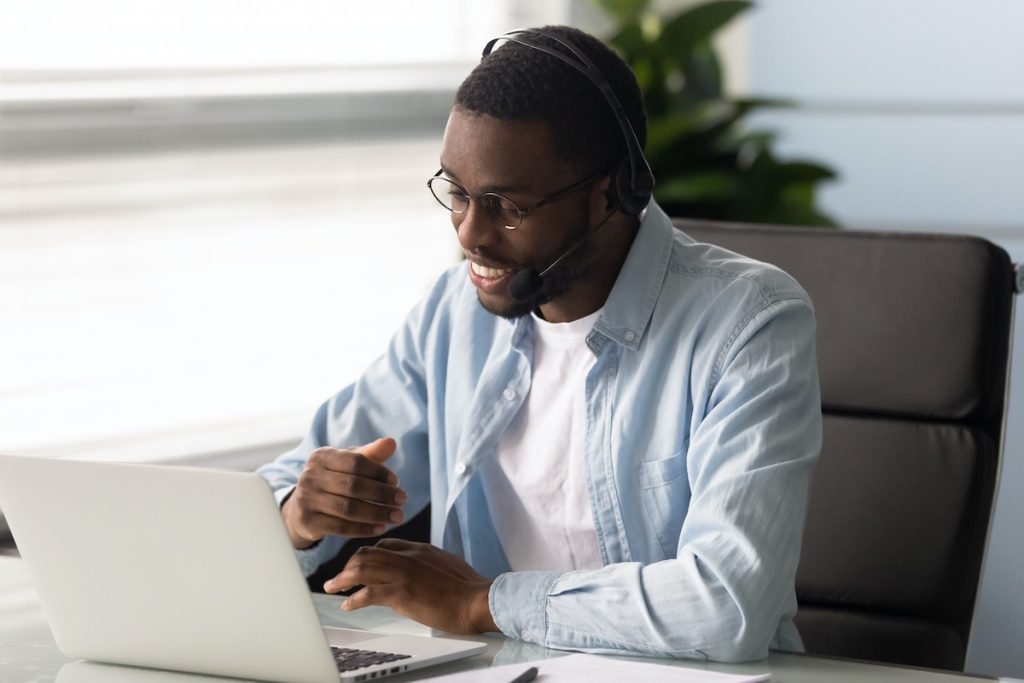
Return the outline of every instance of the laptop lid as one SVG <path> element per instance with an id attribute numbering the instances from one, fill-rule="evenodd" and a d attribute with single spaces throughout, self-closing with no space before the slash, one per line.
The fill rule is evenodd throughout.
<path id="1" fill-rule="evenodd" d="M 0 508 L 6 516 L 59 648 L 68 656 L 123 664 L 255 679 L 315 683 L 338 681 L 339 675 L 268 485 L 256 474 L 148 465 L 72 461 L 0 455 Z"/>

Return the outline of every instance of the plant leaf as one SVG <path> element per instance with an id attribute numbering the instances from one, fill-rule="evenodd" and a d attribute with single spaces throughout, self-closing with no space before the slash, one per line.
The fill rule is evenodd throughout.
<path id="1" fill-rule="evenodd" d="M 691 134 L 705 127 L 707 118 L 698 111 L 692 110 L 687 112 L 677 112 L 649 122 L 647 137 L 647 152 L 649 156 L 657 156 L 661 150 L 667 147 L 673 142 L 681 137 Z"/>
<path id="2" fill-rule="evenodd" d="M 737 109 L 725 101 L 707 101 L 697 106 L 692 106 L 652 121 L 648 130 L 647 156 L 656 174 L 673 175 L 684 170 L 695 170 L 695 164 L 709 164 L 715 169 L 736 166 L 731 155 L 728 163 L 722 163 L 723 152 L 719 142 L 731 134 L 738 117 Z"/>
<path id="3" fill-rule="evenodd" d="M 621 25 L 618 31 L 605 41 L 614 48 L 625 61 L 631 63 L 640 58 L 648 57 L 650 53 L 650 47 L 643 35 L 639 22 L 633 21 Z"/>
<path id="4" fill-rule="evenodd" d="M 745 147 L 755 150 L 768 147 L 773 143 L 776 136 L 776 132 L 759 130 L 754 131 L 729 132 L 715 142 L 715 148 L 724 152 L 729 152 L 738 153 Z"/>
<path id="5" fill-rule="evenodd" d="M 655 191 L 657 201 L 666 203 L 697 202 L 713 201 L 732 198 L 736 194 L 739 182 L 735 175 L 727 172 L 716 172 L 710 171 L 693 173 L 672 177 L 658 184 Z"/>
<path id="6" fill-rule="evenodd" d="M 753 4 L 748 0 L 715 0 L 698 6 L 685 9 L 670 19 L 665 23 L 659 40 L 668 55 L 675 59 L 684 70 L 694 50 L 698 45 L 709 42 L 713 33 L 733 19 L 734 17 L 750 8 Z"/>
<path id="7" fill-rule="evenodd" d="M 685 65 L 683 71 L 685 82 L 683 94 L 687 100 L 694 101 L 720 98 L 722 94 L 722 73 L 720 64 L 715 52 L 709 43 L 703 41 L 693 48 L 690 58 Z"/>
<path id="8" fill-rule="evenodd" d="M 638 22 L 640 17 L 648 10 L 649 0 L 591 0 L 593 4 L 614 18 L 620 23 L 624 24 Z"/>
<path id="9" fill-rule="evenodd" d="M 795 183 L 815 183 L 824 180 L 836 179 L 837 175 L 835 171 L 828 167 L 817 163 L 797 160 L 798 161 L 789 161 L 779 164 L 778 172 L 781 180 L 784 184 Z"/>
<path id="10" fill-rule="evenodd" d="M 784 98 L 759 97 L 749 97 L 733 99 L 732 103 L 741 109 L 742 113 L 745 114 L 756 109 L 792 109 L 798 106 L 796 101 Z"/>

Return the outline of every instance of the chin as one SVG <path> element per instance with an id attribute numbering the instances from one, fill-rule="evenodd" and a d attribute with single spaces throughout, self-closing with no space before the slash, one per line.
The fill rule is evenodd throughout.
<path id="1" fill-rule="evenodd" d="M 529 314 L 541 304 L 540 299 L 536 298 L 523 302 L 519 302 L 506 294 L 500 296 L 488 295 L 478 292 L 478 300 L 483 308 L 490 313 L 508 319 L 517 319 Z"/>

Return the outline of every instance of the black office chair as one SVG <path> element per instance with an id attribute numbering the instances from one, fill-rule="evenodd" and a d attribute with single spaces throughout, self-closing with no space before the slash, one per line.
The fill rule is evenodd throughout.
<path id="1" fill-rule="evenodd" d="M 677 219 L 676 226 L 698 241 L 712 243 L 775 265 L 795 276 L 816 305 L 824 432 L 822 455 L 813 482 L 797 580 L 798 626 L 808 652 L 954 670 L 963 669 L 1003 443 L 1008 361 L 1011 344 L 1013 301 L 1019 275 L 1004 250 L 982 239 L 962 236 L 839 231 L 728 224 Z"/>

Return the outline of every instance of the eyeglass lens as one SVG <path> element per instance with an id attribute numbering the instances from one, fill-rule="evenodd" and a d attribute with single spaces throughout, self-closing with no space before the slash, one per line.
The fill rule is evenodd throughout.
<path id="1" fill-rule="evenodd" d="M 429 187 L 439 203 L 447 209 L 456 213 L 463 213 L 469 209 L 470 196 L 460 187 L 451 181 L 441 176 L 436 176 L 430 180 Z M 485 193 L 477 199 L 485 210 L 497 216 L 508 227 L 517 227 L 522 221 L 522 216 L 518 206 L 510 200 L 500 195 L 493 193 Z"/>

